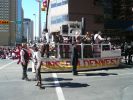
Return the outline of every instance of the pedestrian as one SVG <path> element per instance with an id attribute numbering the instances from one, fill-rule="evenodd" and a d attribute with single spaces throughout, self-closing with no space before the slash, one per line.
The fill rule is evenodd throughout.
<path id="1" fill-rule="evenodd" d="M 37 62 L 36 54 L 38 51 L 38 47 L 35 45 L 33 45 L 32 48 L 32 71 L 33 73 L 36 73 Z M 37 81 L 37 79 L 36 74 L 35 75 L 35 79 L 33 79 L 33 81 Z"/>
<path id="2" fill-rule="evenodd" d="M 36 86 L 39 86 L 40 88 L 44 88 L 46 87 L 42 87 L 41 73 L 41 69 L 42 61 L 44 60 L 43 56 L 45 52 L 46 54 L 46 47 L 43 45 L 39 45 L 37 50 L 37 47 L 36 50 L 34 57 L 35 56 L 37 61 L 36 72 L 37 83 Z"/>
<path id="3" fill-rule="evenodd" d="M 17 57 L 18 61 L 17 62 L 18 65 L 21 61 L 20 53 L 21 49 L 21 46 L 17 46 L 16 51 L 15 50 Z"/>
<path id="4" fill-rule="evenodd" d="M 35 51 L 36 53 L 38 49 L 36 45 L 37 44 L 33 44 L 31 47 L 32 60 L 32 72 L 35 73 L 35 69 L 37 64 L 37 61 L 35 55 Z M 36 78 L 35 79 L 36 81 Z"/>
<path id="5" fill-rule="evenodd" d="M 72 63 L 71 61 L 72 67 L 72 71 L 73 75 L 78 75 L 77 69 L 78 61 L 78 56 L 79 58 L 78 53 L 77 47 L 75 43 L 72 43 L 72 54 L 71 59 Z"/>
<path id="6" fill-rule="evenodd" d="M 27 44 L 26 43 L 22 43 L 22 48 L 20 52 L 20 57 L 21 55 L 20 59 L 21 57 L 21 63 L 23 71 L 22 78 L 22 80 L 30 81 L 30 80 L 27 75 L 27 68 L 30 58 L 28 51 Z"/>
<path id="7" fill-rule="evenodd" d="M 129 47 L 127 42 L 125 42 L 124 45 L 124 53 L 125 63 L 127 64 L 128 63 L 128 59 L 129 51 L 128 52 L 129 48 L 127 47 Z"/>

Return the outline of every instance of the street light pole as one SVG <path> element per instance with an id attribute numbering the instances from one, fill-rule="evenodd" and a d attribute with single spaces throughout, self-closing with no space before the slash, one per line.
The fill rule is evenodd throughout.
<path id="1" fill-rule="evenodd" d="M 29 38 L 28 29 L 29 24 L 30 23 L 26 22 L 27 26 L 27 44 L 29 42 Z"/>
<path id="2" fill-rule="evenodd" d="M 45 29 L 48 30 L 48 14 L 49 8 L 50 0 L 47 0 L 47 4 L 46 15 L 46 24 L 45 22 L 46 26 L 45 24 Z"/>
<path id="3" fill-rule="evenodd" d="M 36 0 L 39 4 L 39 39 L 41 36 L 41 4 L 42 0 Z"/>
<path id="4" fill-rule="evenodd" d="M 32 14 L 35 16 L 34 28 L 34 32 L 35 42 L 36 40 L 36 14 Z"/>

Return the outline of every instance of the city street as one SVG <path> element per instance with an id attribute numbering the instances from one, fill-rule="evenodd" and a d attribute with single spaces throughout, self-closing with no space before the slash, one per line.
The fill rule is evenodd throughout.
<path id="1" fill-rule="evenodd" d="M 3 59 L 5 60 L 0 60 L 0 100 L 132 100 L 133 96 L 133 70 L 132 65 L 124 65 L 120 68 L 109 69 L 103 70 L 89 71 L 81 72 L 80 71 L 78 76 L 73 76 L 72 73 L 42 73 L 42 81 L 43 85 L 47 88 L 43 89 L 39 89 L 36 85 L 35 87 L 36 81 L 26 81 L 21 79 L 22 75 L 22 69 L 20 64 L 17 64 L 15 60 L 11 60 Z M 28 75 L 31 80 L 35 77 L 35 73 L 33 73 L 30 71 L 28 71 Z M 31 67 L 31 64 L 29 64 L 29 67 Z"/>

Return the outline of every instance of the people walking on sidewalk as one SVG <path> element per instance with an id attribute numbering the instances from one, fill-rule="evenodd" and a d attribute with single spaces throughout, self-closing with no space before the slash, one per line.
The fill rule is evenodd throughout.
<path id="1" fill-rule="evenodd" d="M 27 44 L 26 43 L 22 43 L 22 48 L 20 52 L 21 59 L 22 71 L 23 69 L 22 76 L 22 80 L 30 81 L 30 80 L 27 75 L 27 68 L 30 58 L 28 51 Z"/>

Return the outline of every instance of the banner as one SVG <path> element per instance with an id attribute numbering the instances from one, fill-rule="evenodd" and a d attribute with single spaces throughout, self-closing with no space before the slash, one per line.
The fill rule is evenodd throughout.
<path id="1" fill-rule="evenodd" d="M 120 63 L 121 59 L 120 57 L 115 57 L 117 58 L 111 57 L 113 58 L 96 58 L 80 59 L 78 61 L 78 67 L 77 65 L 78 70 L 82 70 L 97 69 L 105 68 L 114 67 L 118 67 Z M 46 72 L 51 71 L 70 71 L 72 68 L 70 59 L 66 59 L 62 60 L 48 60 L 44 61 L 42 67 L 42 71 Z"/>

